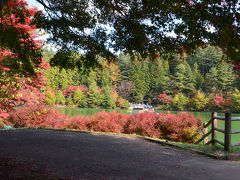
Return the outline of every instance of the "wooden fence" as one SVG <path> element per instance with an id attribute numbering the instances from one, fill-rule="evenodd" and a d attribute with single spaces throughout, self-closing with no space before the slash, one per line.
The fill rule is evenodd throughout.
<path id="1" fill-rule="evenodd" d="M 203 142 L 203 144 L 211 144 L 213 145 L 217 143 L 223 146 L 225 151 L 229 151 L 232 147 L 239 146 L 240 146 L 240 142 L 235 143 L 231 143 L 231 135 L 234 134 L 238 134 L 240 133 L 240 129 L 238 130 L 232 130 L 231 126 L 233 121 L 240 121 L 240 117 L 232 117 L 232 114 L 230 113 L 225 113 L 225 116 L 218 116 L 216 112 L 213 112 L 212 114 L 212 118 L 210 119 L 208 123 L 203 123 L 203 135 L 201 139 L 196 142 L 196 144 L 199 144 L 202 140 Z M 218 121 L 219 120 L 224 121 L 225 123 L 225 129 L 221 129 L 217 127 Z M 217 138 L 217 132 L 225 133 L 224 134 L 224 142 L 223 142 L 218 139 Z M 211 133 L 211 139 L 212 140 L 208 141 L 208 137 Z M 208 131 L 208 126 L 210 126 L 211 124 L 211 129 L 212 130 Z"/>

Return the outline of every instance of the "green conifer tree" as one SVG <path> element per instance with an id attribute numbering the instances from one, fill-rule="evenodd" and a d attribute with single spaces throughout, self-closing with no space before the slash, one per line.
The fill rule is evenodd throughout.
<path id="1" fill-rule="evenodd" d="M 146 61 L 142 61 L 144 62 L 136 62 L 131 66 L 130 75 L 130 80 L 134 86 L 133 93 L 134 98 L 135 102 L 139 103 L 143 101 L 144 96 L 146 96 L 150 89 L 150 84 L 149 69 L 148 65 Z"/>
<path id="2" fill-rule="evenodd" d="M 185 88 L 185 78 L 186 68 L 183 63 L 181 63 L 176 66 L 174 75 L 175 77 L 175 84 L 176 88 L 178 91 L 179 92 L 183 92 L 183 91 Z"/>
<path id="3" fill-rule="evenodd" d="M 196 89 L 198 89 L 198 90 L 202 88 L 202 87 L 204 80 L 200 72 L 199 67 L 197 63 L 198 62 L 195 62 L 193 68 L 193 76 Z"/>
<path id="4" fill-rule="evenodd" d="M 56 103 L 58 104 L 65 105 L 65 101 L 66 101 L 64 96 L 62 92 L 61 91 L 57 91 L 56 96 Z"/>
<path id="5" fill-rule="evenodd" d="M 107 109 L 115 109 L 116 107 L 115 101 L 114 100 L 111 94 L 111 90 L 109 86 L 108 86 L 104 87 L 104 89 L 102 102 L 102 106 Z"/>
<path id="6" fill-rule="evenodd" d="M 87 101 L 86 97 L 82 91 L 83 90 L 78 89 L 74 92 L 73 96 L 73 100 L 74 104 L 76 104 L 78 107 L 83 108 L 87 107 Z"/>
<path id="7" fill-rule="evenodd" d="M 216 67 L 212 67 L 214 68 L 211 68 L 209 73 L 206 76 L 205 86 L 206 90 L 209 94 L 211 93 L 216 94 L 218 90 L 218 71 Z"/>
<path id="8" fill-rule="evenodd" d="M 218 73 L 218 86 L 221 91 L 220 93 L 224 95 L 225 95 L 229 92 L 233 91 L 234 87 L 234 83 L 235 77 L 233 71 L 233 66 L 229 64 L 224 61 L 223 61 L 219 63 L 217 67 Z"/>
<path id="9" fill-rule="evenodd" d="M 88 95 L 87 102 L 88 102 L 88 106 L 93 108 L 94 107 L 95 107 L 101 103 L 100 98 L 100 94 L 98 90 L 98 87 L 96 81 L 96 73 L 95 71 L 91 71 L 89 74 L 88 78 L 88 82 L 89 88 L 87 95 Z"/>

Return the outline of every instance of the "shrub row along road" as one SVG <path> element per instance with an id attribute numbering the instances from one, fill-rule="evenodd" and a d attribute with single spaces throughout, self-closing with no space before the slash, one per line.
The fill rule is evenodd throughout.
<path id="1" fill-rule="evenodd" d="M 16 160 L 28 162 L 33 166 L 48 170 L 54 177 L 67 177 L 70 179 L 136 179 L 162 179 L 164 180 L 181 179 L 185 180 L 190 179 L 201 179 L 205 180 L 210 179 L 226 180 L 235 179 L 240 179 L 240 163 L 228 161 L 216 160 L 203 156 L 161 145 L 145 141 L 135 138 L 87 134 L 85 133 L 65 132 L 45 130 L 13 130 L 11 131 L 0 131 L 0 158 L 12 158 Z"/>

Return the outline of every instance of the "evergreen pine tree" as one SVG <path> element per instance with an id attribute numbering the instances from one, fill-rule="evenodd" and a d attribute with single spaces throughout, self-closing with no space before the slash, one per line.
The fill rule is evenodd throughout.
<path id="1" fill-rule="evenodd" d="M 100 104 L 100 94 L 98 90 L 98 87 L 96 81 L 96 72 L 94 71 L 92 71 L 89 73 L 88 80 L 89 89 L 87 94 L 88 96 L 87 100 L 89 108 L 90 107 L 95 107 Z"/>
<path id="2" fill-rule="evenodd" d="M 161 59 L 157 59 L 156 61 L 152 63 L 150 60 L 150 73 L 149 71 L 150 77 L 150 89 L 157 94 L 158 94 L 160 90 L 162 92 L 164 88 L 167 84 L 166 79 L 167 81 L 166 74 L 167 76 L 167 72 L 166 72 Z"/>
<path id="3" fill-rule="evenodd" d="M 49 81 L 47 86 L 46 89 L 50 88 L 54 90 L 65 89 L 70 85 L 74 84 L 73 83 L 72 79 L 73 73 L 72 71 L 68 71 L 68 73 L 65 69 L 61 69 L 61 70 L 57 67 L 53 67 L 50 69 L 45 71 L 45 74 L 47 78 Z"/>
<path id="4" fill-rule="evenodd" d="M 104 69 L 103 72 L 101 79 L 101 81 L 102 87 L 106 87 L 107 86 L 111 87 L 112 85 L 110 78 L 110 73 L 108 69 Z"/>
<path id="5" fill-rule="evenodd" d="M 198 89 L 198 90 L 202 88 L 203 82 L 204 80 L 199 70 L 199 66 L 198 66 L 197 62 L 195 62 L 193 68 L 193 76 L 196 89 Z"/>
<path id="6" fill-rule="evenodd" d="M 183 64 L 185 64 L 186 72 L 185 71 L 184 86 L 185 84 L 184 92 L 187 94 L 191 93 L 195 90 L 195 86 L 196 82 L 193 75 L 190 65 L 186 62 Z"/>
<path id="7" fill-rule="evenodd" d="M 209 73 L 207 73 L 206 77 L 205 86 L 206 90 L 209 94 L 212 93 L 216 94 L 218 89 L 218 72 L 216 67 L 214 67 L 210 69 Z"/>
<path id="8" fill-rule="evenodd" d="M 181 63 L 176 66 L 174 75 L 175 79 L 175 87 L 178 92 L 185 93 L 191 93 L 193 92 L 195 88 L 195 84 L 193 75 L 190 67 L 188 63 L 186 62 L 182 63 Z"/>
<path id="9" fill-rule="evenodd" d="M 65 105 L 65 101 L 66 101 L 64 96 L 62 92 L 61 91 L 57 91 L 56 96 L 56 103 L 58 104 Z"/>
<path id="10" fill-rule="evenodd" d="M 78 89 L 74 92 L 73 97 L 73 101 L 77 106 L 82 108 L 87 107 L 87 101 L 86 97 L 83 93 L 82 90 Z"/>
<path id="11" fill-rule="evenodd" d="M 109 86 L 105 86 L 104 89 L 102 101 L 102 106 L 107 109 L 112 109 L 116 108 L 116 105 L 114 100 L 111 94 L 111 90 Z"/>
<path id="12" fill-rule="evenodd" d="M 185 88 L 185 78 L 186 68 L 183 63 L 181 63 L 176 66 L 174 75 L 175 77 L 175 84 L 177 91 L 182 92 L 183 92 L 183 91 Z"/>
<path id="13" fill-rule="evenodd" d="M 147 61 L 142 61 L 144 62 L 135 62 L 131 67 L 131 71 L 130 80 L 132 83 L 134 87 L 133 92 L 134 100 L 138 103 L 142 102 L 143 99 L 145 95 L 149 92 L 150 86 L 149 68 L 147 63 L 145 62 Z"/>
<path id="14" fill-rule="evenodd" d="M 233 90 L 234 88 L 234 83 L 235 77 L 233 73 L 233 66 L 229 64 L 228 64 L 224 61 L 223 61 L 219 63 L 217 67 L 218 73 L 218 85 L 219 89 L 223 92 L 219 92 L 225 95 L 226 95 L 228 91 L 229 92 Z"/>
<path id="15" fill-rule="evenodd" d="M 118 64 L 118 66 L 121 72 L 121 80 L 129 80 L 129 76 L 130 68 L 131 59 L 129 55 L 121 54 L 120 53 Z"/>

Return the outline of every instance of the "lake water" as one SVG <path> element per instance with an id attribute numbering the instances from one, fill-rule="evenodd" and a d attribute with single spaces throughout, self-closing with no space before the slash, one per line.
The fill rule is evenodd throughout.
<path id="1" fill-rule="evenodd" d="M 62 113 L 66 114 L 67 116 L 71 117 L 79 115 L 79 116 L 83 115 L 86 116 L 90 116 L 95 115 L 95 114 L 104 110 L 104 111 L 109 112 L 116 111 L 120 113 L 130 114 L 134 113 L 138 113 L 138 111 L 134 111 L 132 112 L 125 109 L 119 109 L 115 110 L 111 109 L 103 109 L 85 108 L 58 108 L 58 110 Z M 190 112 L 194 114 L 194 116 L 202 119 L 202 122 L 208 122 L 211 118 L 211 112 Z M 232 122 L 232 130 L 240 129 L 240 121 L 235 121 L 237 122 Z M 240 142 L 240 134 L 234 134 L 236 135 L 232 135 L 232 142 Z M 218 128 L 224 129 L 224 121 L 220 121 L 219 119 L 218 124 Z M 219 138 L 222 142 L 224 138 L 224 134 L 219 132 L 218 133 L 218 140 Z M 240 114 L 232 114 L 233 117 L 240 117 Z M 224 116 L 224 114 L 223 113 L 219 113 L 218 116 Z M 172 111 L 172 113 L 174 113 L 176 114 L 180 112 L 176 111 Z M 161 111 L 155 111 L 159 113 Z M 162 112 L 164 112 L 163 110 Z"/>

